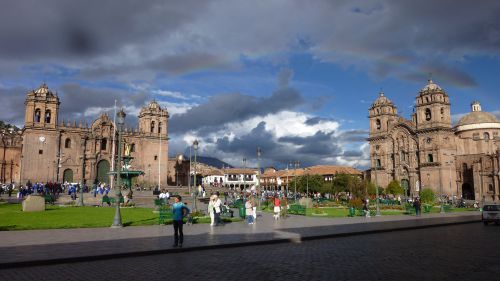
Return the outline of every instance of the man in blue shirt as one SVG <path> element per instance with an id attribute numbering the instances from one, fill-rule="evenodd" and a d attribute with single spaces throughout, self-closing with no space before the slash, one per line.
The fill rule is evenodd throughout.
<path id="1" fill-rule="evenodd" d="M 174 236 L 174 243 L 173 247 L 182 247 L 183 241 L 183 217 L 187 215 L 190 211 L 181 201 L 182 198 L 179 196 L 175 196 L 174 198 L 175 202 L 172 207 L 173 218 Z"/>

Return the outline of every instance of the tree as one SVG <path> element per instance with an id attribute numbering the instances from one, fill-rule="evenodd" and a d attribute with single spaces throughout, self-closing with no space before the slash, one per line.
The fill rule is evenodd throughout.
<path id="1" fill-rule="evenodd" d="M 368 195 L 375 196 L 376 194 L 376 188 L 375 184 L 369 181 L 365 181 L 366 189 Z"/>
<path id="2" fill-rule="evenodd" d="M 321 193 L 328 192 L 328 190 L 325 190 L 324 180 L 322 176 L 320 175 L 309 175 L 308 174 L 297 177 L 291 181 L 289 186 L 294 190 L 295 186 L 295 181 L 296 183 L 298 192 L 306 192 L 307 190 L 310 192 L 319 192 Z"/>
<path id="3" fill-rule="evenodd" d="M 420 201 L 423 203 L 430 204 L 434 203 L 435 199 L 435 195 L 433 190 L 429 188 L 424 188 L 420 193 Z"/>
<path id="4" fill-rule="evenodd" d="M 404 190 L 401 186 L 398 180 L 392 180 L 387 187 L 386 191 L 386 195 L 387 194 L 399 195 L 404 194 Z"/>
<path id="5" fill-rule="evenodd" d="M 348 186 L 349 175 L 345 174 L 337 174 L 334 178 L 332 182 L 332 193 L 333 193 L 335 197 L 337 197 L 339 193 L 349 191 L 347 186 Z"/>

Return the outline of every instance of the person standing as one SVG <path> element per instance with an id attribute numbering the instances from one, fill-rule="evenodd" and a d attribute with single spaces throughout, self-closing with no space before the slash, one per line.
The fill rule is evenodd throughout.
<path id="1" fill-rule="evenodd" d="M 250 225 L 254 223 L 253 220 L 254 219 L 253 214 L 253 208 L 252 204 L 250 200 L 247 200 L 245 203 L 246 215 L 247 223 Z"/>
<path id="2" fill-rule="evenodd" d="M 220 196 L 214 195 L 215 196 L 214 207 L 214 211 L 215 225 L 221 225 L 222 223 L 220 218 L 220 214 L 222 209 L 222 203 L 219 197 Z"/>
<path id="3" fill-rule="evenodd" d="M 416 216 L 420 216 L 421 208 L 420 198 L 418 197 L 417 197 L 414 202 L 413 204 L 415 209 Z"/>
<path id="4" fill-rule="evenodd" d="M 175 202 L 172 207 L 173 218 L 174 236 L 174 242 L 173 247 L 182 247 L 183 241 L 183 217 L 187 216 L 188 213 L 189 215 L 190 210 L 186 207 L 184 203 L 181 202 L 182 198 L 179 196 L 175 196 L 174 202 L 175 200 Z"/>
<path id="5" fill-rule="evenodd" d="M 208 212 L 211 220 L 211 224 L 209 225 L 214 226 L 215 224 L 214 210 L 215 200 L 215 195 L 212 195 L 210 198 L 208 205 Z"/>
<path id="6" fill-rule="evenodd" d="M 252 208 L 252 212 L 251 213 L 253 217 L 253 223 L 256 219 L 257 215 L 257 203 L 254 195 L 251 195 L 249 199 L 250 199 L 251 204 Z"/>
<path id="7" fill-rule="evenodd" d="M 275 196 L 274 201 L 274 219 L 277 220 L 279 219 L 280 215 L 280 209 L 281 211 L 280 205 L 280 201 L 279 197 Z"/>

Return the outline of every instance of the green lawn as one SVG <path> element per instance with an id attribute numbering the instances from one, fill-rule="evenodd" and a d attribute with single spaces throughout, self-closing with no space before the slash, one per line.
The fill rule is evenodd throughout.
<path id="1" fill-rule="evenodd" d="M 323 208 L 310 208 L 306 209 L 306 216 L 315 216 L 321 217 L 321 215 L 315 215 L 315 213 L 325 213 L 327 214 L 322 216 L 327 217 L 348 217 L 348 208 L 331 208 L 325 207 Z M 381 209 L 381 215 L 404 215 L 406 210 L 394 209 Z M 477 209 L 471 208 L 452 208 L 449 212 L 458 212 L 477 211 Z M 440 206 L 435 206 L 431 209 L 431 213 L 440 213 Z M 373 213 L 376 209 L 376 206 L 370 206 L 370 209 Z M 356 215 L 359 213 L 356 209 Z M 422 212 L 423 214 L 423 209 Z"/>
<path id="2" fill-rule="evenodd" d="M 40 229 L 80 228 L 95 227 L 108 227 L 112 224 L 115 212 L 115 208 L 109 207 L 63 207 L 46 205 L 46 212 L 23 212 L 21 204 L 0 204 L 0 230 L 17 230 Z M 149 225 L 158 224 L 159 215 L 155 213 L 149 208 L 121 208 L 122 222 L 124 226 Z"/>
<path id="3" fill-rule="evenodd" d="M 112 224 L 116 208 L 112 207 L 92 207 L 88 206 L 82 207 L 63 207 L 46 205 L 46 212 L 22 212 L 22 208 L 21 204 L 0 204 L 0 231 L 15 230 L 54 229 L 77 228 L 108 227 Z M 122 224 L 126 226 L 154 225 L 159 223 L 159 213 L 153 213 L 153 209 L 149 208 L 121 208 Z M 194 223 L 210 223 L 210 217 L 194 218 Z M 226 222 L 232 222 L 241 221 L 241 218 L 222 218 Z M 167 210 L 167 218 L 166 223 L 171 225 L 171 212 Z"/>

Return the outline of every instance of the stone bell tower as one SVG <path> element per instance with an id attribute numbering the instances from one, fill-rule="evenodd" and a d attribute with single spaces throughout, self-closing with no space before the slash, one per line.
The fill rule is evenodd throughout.
<path id="1" fill-rule="evenodd" d="M 53 94 L 44 82 L 39 88 L 28 92 L 25 102 L 25 126 L 23 132 L 21 167 L 21 176 L 20 180 L 24 183 L 29 180 L 34 181 L 42 181 L 46 182 L 52 179 L 57 170 L 57 158 L 60 139 L 58 131 L 58 115 L 60 102 L 58 96 Z"/>
<path id="2" fill-rule="evenodd" d="M 58 96 L 53 94 L 44 82 L 38 89 L 28 92 L 25 104 L 25 127 L 29 128 L 48 129 L 56 129 L 58 118 L 58 114 L 60 102 Z"/>

